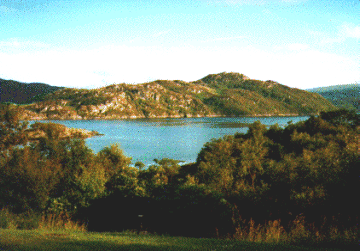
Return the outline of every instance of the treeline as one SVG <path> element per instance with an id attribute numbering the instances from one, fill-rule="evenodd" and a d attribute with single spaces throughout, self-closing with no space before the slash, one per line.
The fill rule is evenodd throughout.
<path id="1" fill-rule="evenodd" d="M 294 124 L 290 123 L 284 128 L 274 125 L 268 128 L 258 122 L 253 123 L 246 134 L 239 133 L 213 140 L 205 144 L 194 163 L 181 166 L 178 161 L 169 159 L 155 160 L 155 164 L 147 168 L 140 162 L 135 163 L 135 167 L 131 167 L 131 158 L 125 156 L 118 146 L 112 145 L 94 154 L 82 139 L 59 139 L 54 127 L 48 133 L 48 137 L 29 143 L 23 133 L 28 124 L 18 122 L 16 108 L 4 105 L 0 111 L 1 122 L 0 127 L 0 207 L 17 214 L 59 214 L 66 212 L 75 219 L 86 222 L 89 230 L 102 231 L 121 231 L 128 228 L 175 235 L 202 237 L 224 237 L 239 234 L 246 223 L 266 225 L 269 221 L 280 222 L 285 231 L 291 231 L 294 222 L 305 221 L 314 233 L 331 229 L 341 235 L 350 234 L 349 241 L 358 238 L 360 206 L 357 199 L 360 188 L 359 137 L 359 114 L 344 110 L 323 113 L 318 117 L 312 117 L 305 121 Z"/>
<path id="2" fill-rule="evenodd" d="M 10 80 L 5 80 L 0 78 L 0 103 L 10 102 L 20 104 L 28 104 L 40 100 L 47 94 L 51 93 L 55 91 L 64 88 L 62 87 L 56 87 L 41 83 L 24 83 L 16 81 Z"/>
<path id="3" fill-rule="evenodd" d="M 354 110 L 358 112 L 360 111 L 360 99 L 359 95 L 360 89 L 360 84 L 354 83 L 355 84 L 339 85 L 326 87 L 322 87 L 313 89 L 309 89 L 308 91 L 320 94 L 322 96 L 331 102 L 336 106 L 339 108 L 341 108 L 349 110 Z"/>

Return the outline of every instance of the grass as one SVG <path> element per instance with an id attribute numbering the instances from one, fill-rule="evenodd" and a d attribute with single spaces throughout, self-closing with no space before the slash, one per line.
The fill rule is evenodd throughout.
<path id="1" fill-rule="evenodd" d="M 135 231 L 96 233 L 98 232 L 88 232 L 85 225 L 73 221 L 65 214 L 40 216 L 35 214 L 29 214 L 15 215 L 6 210 L 0 210 L 0 250 L 215 250 L 306 250 L 334 250 L 358 249 L 359 229 L 355 228 L 341 232 L 332 226 L 329 231 L 319 233 L 311 229 L 301 217 L 294 221 L 291 230 L 286 232 L 279 221 L 270 221 L 265 225 L 255 225 L 252 220 L 247 223 L 241 220 L 236 232 L 233 236 L 228 236 L 224 238 L 196 238 L 180 237 L 152 234 L 145 232 L 139 234 Z"/>
<path id="2" fill-rule="evenodd" d="M 301 247 L 283 244 L 260 243 L 244 241 L 215 239 L 201 239 L 181 237 L 175 237 L 144 234 L 139 235 L 131 232 L 113 233 L 106 233 L 86 232 L 70 230 L 69 231 L 61 230 L 54 231 L 44 230 L 28 230 L 0 229 L 0 250 L 70 250 L 215 250 L 262 250 L 266 251 L 275 250 L 315 250 L 342 250 L 340 249 L 327 249 L 307 247 Z"/>
<path id="3" fill-rule="evenodd" d="M 57 214 L 49 214 L 41 216 L 35 213 L 14 214 L 10 212 L 6 209 L 2 209 L 0 212 L 0 229 L 11 229 L 9 230 L 23 229 L 32 230 L 30 229 L 47 230 L 56 230 L 75 231 L 82 232 L 86 231 L 86 226 L 77 222 L 72 221 L 68 215 L 63 213 Z"/>
<path id="4" fill-rule="evenodd" d="M 288 244 L 305 247 L 319 247 L 327 248 L 331 247 L 334 248 L 336 247 L 347 250 L 358 250 L 360 243 L 360 229 L 356 226 L 341 231 L 335 226 L 321 226 L 320 229 L 316 229 L 313 224 L 307 224 L 304 217 L 297 217 L 291 224 L 291 229 L 287 233 L 281 225 L 279 220 L 271 221 L 264 225 L 255 225 L 254 221 L 250 220 L 247 225 L 244 221 L 239 221 L 243 223 L 238 225 L 236 231 L 232 238 L 242 241 L 246 241 L 258 243 L 267 243 Z"/>

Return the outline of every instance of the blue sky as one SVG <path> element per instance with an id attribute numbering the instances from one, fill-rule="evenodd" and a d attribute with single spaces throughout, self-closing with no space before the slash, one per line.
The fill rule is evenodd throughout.
<path id="1" fill-rule="evenodd" d="M 258 80 L 273 80 L 285 85 L 302 89 L 359 82 L 360 76 L 360 1 L 322 0 L 317 1 L 303 0 L 176 0 L 170 1 L 148 0 L 101 0 L 58 1 L 50 0 L 0 0 L 0 78 L 28 82 L 43 82 L 51 85 L 84 88 L 95 88 L 115 83 L 141 83 L 161 79 L 195 81 L 209 74 L 224 72 L 238 72 Z"/>

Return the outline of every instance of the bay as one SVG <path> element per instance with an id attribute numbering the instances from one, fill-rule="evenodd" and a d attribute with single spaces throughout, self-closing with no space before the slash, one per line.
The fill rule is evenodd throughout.
<path id="1" fill-rule="evenodd" d="M 195 162 L 198 154 L 205 143 L 214 138 L 219 138 L 228 135 L 232 135 L 237 132 L 246 133 L 250 124 L 258 120 L 263 124 L 269 126 L 277 123 L 281 127 L 286 126 L 288 122 L 292 121 L 294 123 L 308 119 L 308 115 L 302 117 L 261 117 L 213 118 L 178 118 L 156 119 L 107 120 L 63 120 L 41 121 L 39 122 L 50 122 L 62 124 L 68 127 L 76 128 L 80 128 L 97 131 L 103 135 L 86 139 L 86 143 L 95 153 L 112 144 L 118 144 L 124 152 L 126 156 L 132 157 L 133 164 L 137 161 L 143 162 L 146 166 L 154 164 L 153 159 L 169 158 L 184 161 L 184 163 Z"/>

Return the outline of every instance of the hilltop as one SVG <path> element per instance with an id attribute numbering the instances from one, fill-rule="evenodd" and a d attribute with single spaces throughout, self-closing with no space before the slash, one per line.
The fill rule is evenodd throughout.
<path id="1" fill-rule="evenodd" d="M 197 81 L 189 82 L 178 80 L 157 80 L 152 82 L 140 84 L 116 84 L 96 89 L 82 89 L 68 88 L 60 89 L 39 98 L 37 102 L 22 106 L 24 110 L 23 119 L 108 119 L 186 117 L 235 116 L 265 116 L 304 115 L 317 114 L 321 111 L 327 111 L 336 109 L 334 105 L 318 94 L 288 87 L 273 81 L 266 81 L 254 80 L 242 74 L 224 72 L 217 74 L 211 74 Z"/>
<path id="2" fill-rule="evenodd" d="M 34 102 L 40 99 L 45 95 L 53 92 L 57 90 L 62 89 L 62 87 L 51 86 L 46 84 L 40 83 L 24 83 L 12 80 L 8 80 L 0 79 L 0 102 L 4 103 L 5 102 L 9 102 L 19 104 L 26 104 Z"/>
<path id="3" fill-rule="evenodd" d="M 330 101 L 336 106 L 340 108 L 345 108 L 347 109 L 360 111 L 360 85 L 358 84 L 349 84 L 345 85 L 340 85 L 310 89 L 307 91 L 317 93 L 319 94 Z"/>

